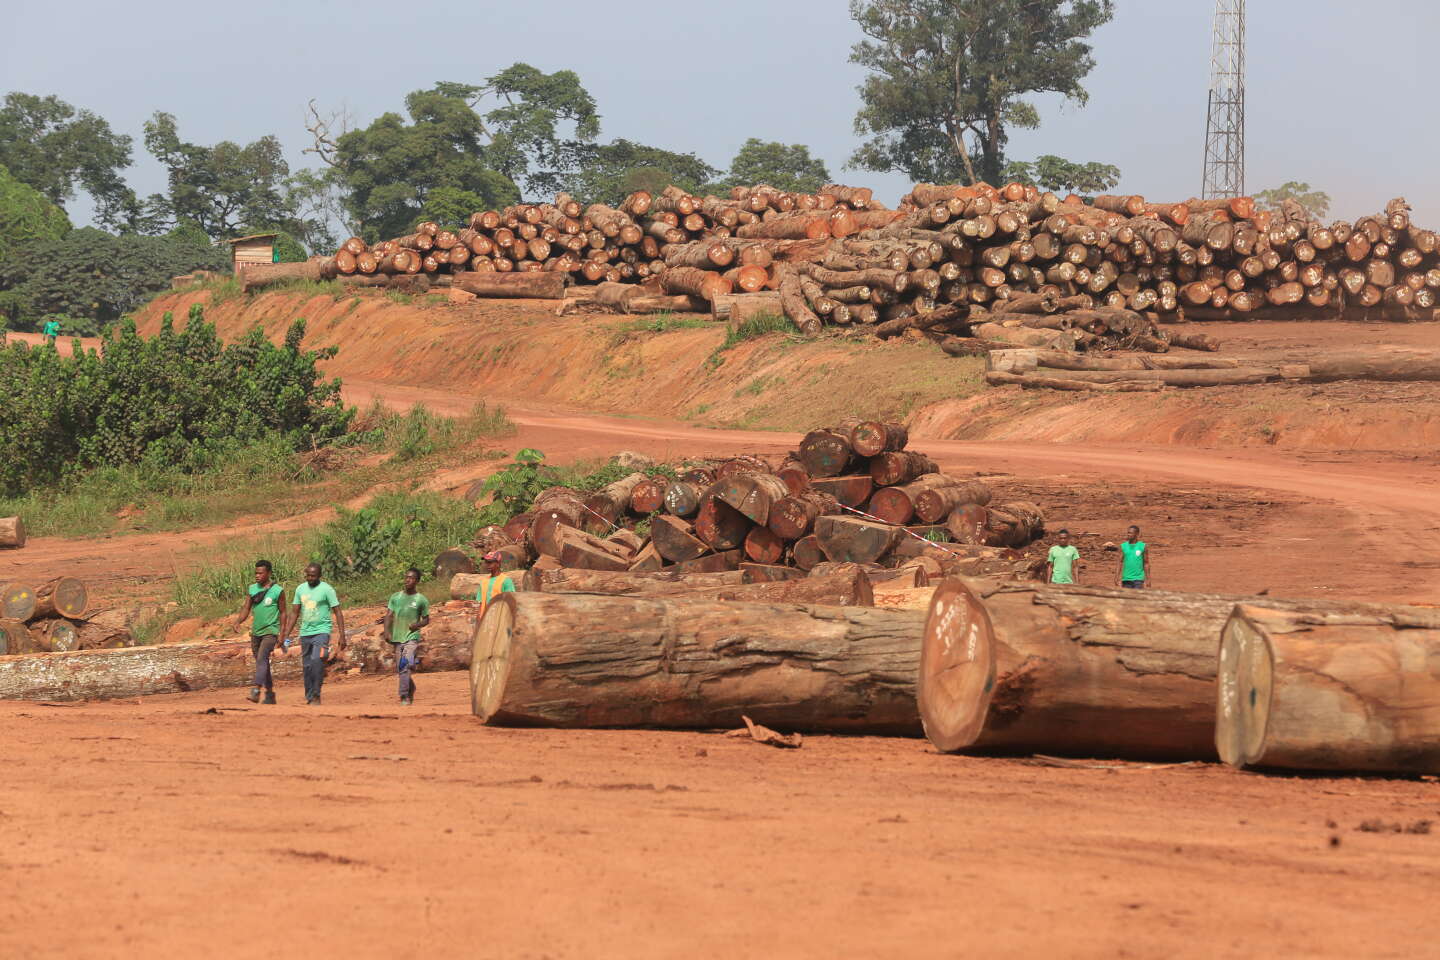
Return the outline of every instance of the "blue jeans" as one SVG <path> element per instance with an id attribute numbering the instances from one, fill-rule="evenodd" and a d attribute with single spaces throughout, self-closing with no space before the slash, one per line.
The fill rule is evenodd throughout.
<path id="1" fill-rule="evenodd" d="M 320 697 L 325 675 L 324 648 L 329 645 L 330 635 L 326 633 L 301 636 L 300 641 L 301 646 L 305 695 L 307 702 Z"/>
<path id="2" fill-rule="evenodd" d="M 413 697 L 415 686 L 412 673 L 418 664 L 418 651 L 420 643 L 419 640 L 393 644 L 396 660 L 399 687 L 398 692 L 401 698 Z"/>
<path id="3" fill-rule="evenodd" d="M 1143 589 L 1145 586 L 1145 580 L 1126 580 L 1121 583 L 1122 588 L 1135 589 Z"/>

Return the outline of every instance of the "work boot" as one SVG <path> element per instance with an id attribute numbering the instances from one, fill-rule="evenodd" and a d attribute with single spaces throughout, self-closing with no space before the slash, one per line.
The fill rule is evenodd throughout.
<path id="1" fill-rule="evenodd" d="M 251 688 L 251 690 L 247 697 L 248 700 L 253 703 L 259 703 L 261 691 L 259 687 L 257 686 Z"/>
<path id="2" fill-rule="evenodd" d="M 403 705 L 408 706 L 413 704 L 413 697 L 408 696 L 400 698 L 400 704 Z"/>
<path id="3" fill-rule="evenodd" d="M 274 691 L 266 691 L 264 696 L 263 703 L 269 705 L 273 705 L 277 703 Z"/>
<path id="4" fill-rule="evenodd" d="M 317 705 L 321 704 L 321 698 L 318 694 L 308 700 L 307 699 L 307 704 L 313 705 Z"/>

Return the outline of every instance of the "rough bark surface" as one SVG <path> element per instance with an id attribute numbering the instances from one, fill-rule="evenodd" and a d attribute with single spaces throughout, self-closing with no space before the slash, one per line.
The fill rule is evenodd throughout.
<path id="1" fill-rule="evenodd" d="M 919 730 L 913 692 L 924 614 L 868 608 L 532 594 L 506 596 L 490 610 L 477 629 L 471 672 L 474 713 L 487 723 L 569 727 L 632 727 L 701 728 L 738 726 L 743 715 L 780 730 L 913 734 Z"/>

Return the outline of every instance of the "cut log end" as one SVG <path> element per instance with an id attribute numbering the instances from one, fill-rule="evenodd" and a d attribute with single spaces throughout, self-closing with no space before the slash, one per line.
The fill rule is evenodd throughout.
<path id="1" fill-rule="evenodd" d="M 973 744 L 982 731 L 995 683 L 994 630 L 983 604 L 959 579 L 949 579 L 941 583 L 932 596 L 922 640 L 919 693 L 919 709 L 925 733 L 934 746 L 943 752 L 952 752 Z"/>
<path id="2" fill-rule="evenodd" d="M 510 657 L 514 618 L 514 609 L 511 595 L 502 595 L 490 603 L 475 629 L 470 667 L 472 696 L 472 712 L 484 722 L 489 722 L 499 708 L 509 676 L 511 662 Z"/>
<path id="3" fill-rule="evenodd" d="M 1218 671 L 1216 729 L 1215 737 L 1217 752 L 1223 762 L 1239 768 L 1255 761 L 1262 755 L 1270 709 L 1273 672 L 1272 656 L 1265 639 L 1243 615 L 1238 613 L 1230 617 L 1222 631 Z"/>

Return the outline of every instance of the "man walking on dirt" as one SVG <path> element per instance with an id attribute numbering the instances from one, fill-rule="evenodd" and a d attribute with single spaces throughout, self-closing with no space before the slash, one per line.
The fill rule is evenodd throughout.
<path id="1" fill-rule="evenodd" d="M 417 663 L 418 651 L 421 640 L 420 630 L 428 626 L 430 605 L 428 598 L 417 591 L 422 572 L 412 567 L 405 574 L 402 590 L 392 595 L 387 604 L 387 612 L 382 621 L 386 638 L 396 653 L 400 703 L 404 705 L 412 705 L 415 688 L 412 673 Z"/>
<path id="2" fill-rule="evenodd" d="M 485 564 L 488 579 L 482 582 L 477 590 L 475 599 L 481 604 L 477 614 L 477 623 L 484 615 L 490 603 L 503 593 L 516 591 L 510 576 L 501 573 L 501 555 L 494 550 L 484 555 L 481 561 Z"/>
<path id="3" fill-rule="evenodd" d="M 54 344 L 61 333 L 61 325 L 58 319 L 52 316 L 46 320 L 43 326 L 43 335 L 44 339 L 47 344 Z"/>
<path id="4" fill-rule="evenodd" d="M 1126 540 L 1120 544 L 1121 556 L 1119 562 L 1118 577 L 1121 588 L 1144 589 L 1150 582 L 1148 545 L 1139 539 L 1140 531 L 1138 526 L 1132 525 L 1128 528 Z"/>
<path id="5" fill-rule="evenodd" d="M 291 613 L 291 629 L 297 626 L 301 647 L 306 704 L 319 704 L 325 673 L 325 663 L 330 655 L 330 644 L 332 632 L 344 638 L 344 622 L 339 600 L 332 586 L 321 579 L 322 570 L 319 564 L 311 562 L 305 569 L 305 583 L 297 587 Z"/>
<path id="6" fill-rule="evenodd" d="M 254 581 L 249 587 L 244 606 L 236 618 L 235 625 L 237 631 L 247 616 L 251 619 L 251 647 L 256 661 L 253 685 L 248 698 L 252 702 L 260 702 L 263 688 L 264 704 L 276 704 L 270 660 L 287 628 L 284 587 L 273 580 L 273 568 L 270 561 L 262 559 L 255 562 Z M 287 655 L 282 645 L 278 651 L 281 656 Z"/>
<path id="7" fill-rule="evenodd" d="M 1057 536 L 1057 543 L 1050 548 L 1047 557 L 1047 582 L 1057 584 L 1077 584 L 1079 556 L 1078 549 L 1070 543 L 1068 530 L 1061 529 Z"/>

